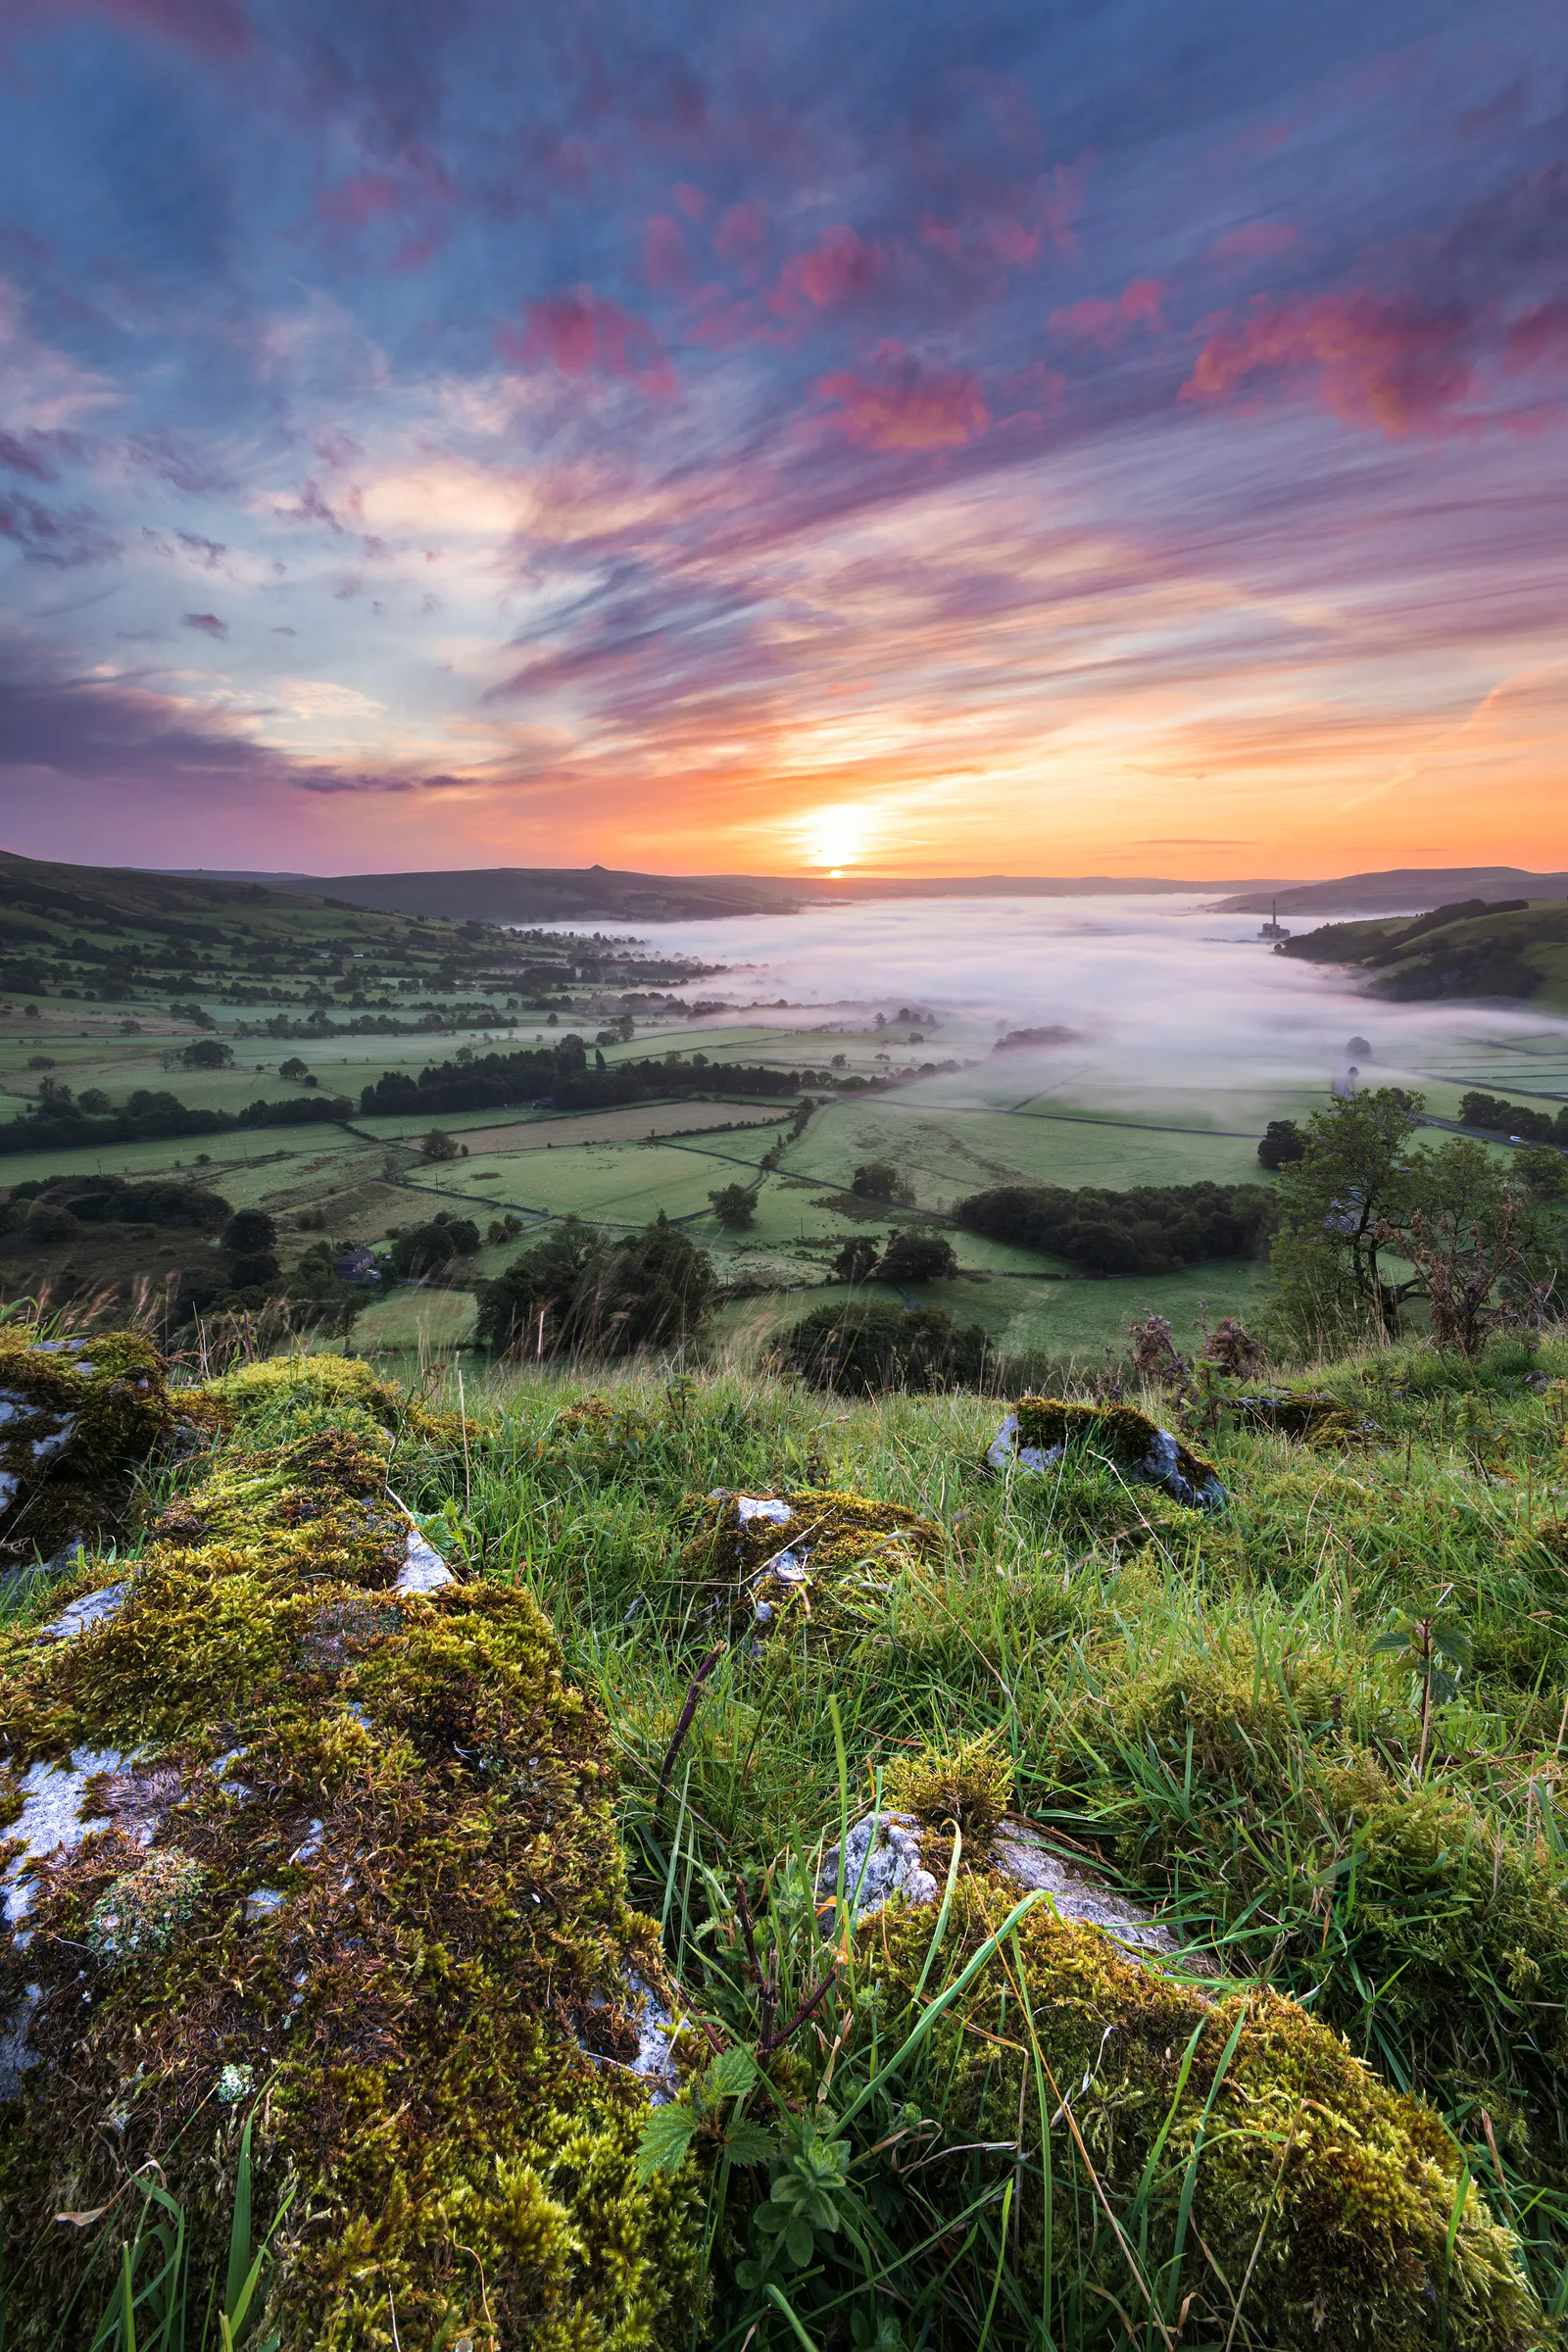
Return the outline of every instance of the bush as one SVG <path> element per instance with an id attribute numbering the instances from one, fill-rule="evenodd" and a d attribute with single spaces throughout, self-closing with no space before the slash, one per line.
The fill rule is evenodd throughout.
<path id="1" fill-rule="evenodd" d="M 831 1262 L 831 1270 L 840 1279 L 855 1285 L 871 1278 L 875 1272 L 880 1255 L 879 1246 L 871 1236 L 861 1234 L 846 1242 Z"/>
<path id="2" fill-rule="evenodd" d="M 276 1240 L 276 1227 L 273 1219 L 262 1210 L 252 1208 L 239 1210 L 230 1217 L 221 1234 L 222 1247 L 230 1252 L 248 1254 L 270 1250 Z"/>
<path id="3" fill-rule="evenodd" d="M 643 1348 L 673 1346 L 700 1327 L 710 1309 L 715 1281 L 710 1257 L 672 1226 L 656 1223 L 630 1239 L 612 1241 L 567 1219 L 481 1291 L 477 1329 L 481 1342 L 499 1352 L 626 1354 Z"/>
<path id="4" fill-rule="evenodd" d="M 232 1066 L 234 1058 L 232 1048 L 215 1037 L 203 1037 L 194 1041 L 182 1050 L 180 1057 L 185 1068 L 201 1070 L 214 1070 Z"/>
<path id="5" fill-rule="evenodd" d="M 419 1148 L 424 1157 L 431 1162 L 445 1162 L 455 1159 L 459 1154 L 460 1148 L 456 1140 L 444 1130 L 432 1129 L 422 1139 Z"/>
<path id="6" fill-rule="evenodd" d="M 904 1310 L 878 1301 L 824 1306 L 808 1315 L 785 1336 L 780 1353 L 786 1366 L 815 1386 L 868 1395 L 900 1390 L 941 1390 L 979 1385 L 987 1354 L 986 1335 L 979 1326 L 956 1327 L 949 1311 L 932 1307 Z"/>

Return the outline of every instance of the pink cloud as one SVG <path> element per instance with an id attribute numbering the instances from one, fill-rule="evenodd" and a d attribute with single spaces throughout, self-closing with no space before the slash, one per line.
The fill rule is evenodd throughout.
<path id="1" fill-rule="evenodd" d="M 961 446 L 983 433 L 990 424 L 990 415 L 976 376 L 928 367 L 898 344 L 884 343 L 875 355 L 876 374 L 839 372 L 819 380 L 817 392 L 840 407 L 831 420 L 856 446 L 886 451 L 910 451 Z"/>
<path id="2" fill-rule="evenodd" d="M 685 182 L 676 182 L 673 189 L 673 197 L 678 208 L 690 219 L 702 219 L 708 210 L 709 200 L 704 192 Z"/>
<path id="3" fill-rule="evenodd" d="M 887 259 L 879 246 L 863 241 L 853 228 L 841 223 L 827 229 L 812 248 L 791 257 L 785 264 L 770 304 L 781 316 L 798 310 L 802 299 L 818 310 L 837 306 L 854 296 L 868 294 L 884 273 Z"/>
<path id="4" fill-rule="evenodd" d="M 398 205 L 398 192 L 394 181 L 386 174 L 360 174 L 345 178 L 323 193 L 316 205 L 317 218 L 324 224 L 334 228 L 359 229 L 393 211 Z"/>
<path id="5" fill-rule="evenodd" d="M 1154 329 L 1161 327 L 1160 305 L 1165 288 L 1161 280 L 1135 277 L 1116 299 L 1090 298 L 1052 312 L 1048 323 L 1051 333 L 1068 340 L 1091 343 L 1105 351 L 1118 347 L 1135 325 L 1143 324 Z"/>
<path id="6" fill-rule="evenodd" d="M 405 232 L 392 257 L 394 269 L 415 269 L 429 260 L 444 239 L 447 217 L 456 192 L 445 166 L 437 155 L 423 145 L 410 148 L 400 159 L 396 171 L 350 174 L 322 192 L 314 209 L 315 219 L 334 241 L 365 233 L 382 221 L 397 223 Z"/>
<path id="7" fill-rule="evenodd" d="M 1474 372 L 1456 347 L 1465 322 L 1457 313 L 1421 309 L 1365 291 L 1278 303 L 1263 297 L 1238 324 L 1218 328 L 1206 341 L 1181 396 L 1193 401 L 1224 399 L 1260 369 L 1311 373 L 1318 400 L 1334 414 L 1351 422 L 1374 425 L 1391 435 L 1440 428 L 1444 416 L 1466 401 Z"/>
<path id="8" fill-rule="evenodd" d="M 238 0 L 0 0 L 0 31 L 26 29 L 35 24 L 52 27 L 71 15 L 94 15 L 133 31 L 151 33 L 211 56 L 235 56 L 247 47 L 250 36 L 249 23 Z"/>
<path id="9" fill-rule="evenodd" d="M 508 322 L 497 331 L 497 346 L 502 356 L 527 368 L 550 365 L 565 375 L 593 375 L 633 378 L 648 392 L 667 392 L 674 388 L 674 375 L 655 334 L 645 321 L 584 286 L 526 305 L 526 325 Z"/>
<path id="10" fill-rule="evenodd" d="M 1211 259 L 1252 258 L 1273 256 L 1288 249 L 1298 241 L 1298 232 L 1293 225 L 1282 223 L 1253 222 L 1238 226 L 1223 233 L 1207 250 Z"/>
<path id="11" fill-rule="evenodd" d="M 1524 312 L 1509 327 L 1503 351 L 1503 365 L 1508 373 L 1522 373 L 1549 360 L 1568 357 L 1568 298 L 1558 296 L 1543 302 Z"/>
<path id="12" fill-rule="evenodd" d="M 648 220 L 644 236 L 643 259 L 644 273 L 650 287 L 663 291 L 683 291 L 691 282 L 691 268 L 682 231 L 677 221 L 668 215 L 655 215 Z"/>
<path id="13" fill-rule="evenodd" d="M 753 199 L 733 206 L 722 215 L 715 230 L 713 241 L 715 251 L 724 259 L 737 261 L 754 254 L 763 241 L 766 233 L 766 210 L 761 201 Z"/>

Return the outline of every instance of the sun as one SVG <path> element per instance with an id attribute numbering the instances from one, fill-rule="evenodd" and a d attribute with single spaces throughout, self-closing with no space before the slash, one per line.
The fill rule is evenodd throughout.
<path id="1" fill-rule="evenodd" d="M 799 822 L 798 835 L 808 865 L 827 869 L 831 878 L 841 878 L 845 869 L 858 863 L 866 852 L 871 829 L 867 813 L 855 804 L 834 804 L 807 812 Z"/>

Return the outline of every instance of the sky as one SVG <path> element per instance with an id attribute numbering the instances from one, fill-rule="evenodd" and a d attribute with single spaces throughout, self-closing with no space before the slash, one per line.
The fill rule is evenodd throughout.
<path id="1" fill-rule="evenodd" d="M 0 0 L 0 845 L 32 857 L 317 872 L 591 862 L 666 871 L 1312 876 L 1406 864 L 1568 865 L 1568 11 L 1548 0 L 1103 0 L 790 1 L 620 0 Z"/>

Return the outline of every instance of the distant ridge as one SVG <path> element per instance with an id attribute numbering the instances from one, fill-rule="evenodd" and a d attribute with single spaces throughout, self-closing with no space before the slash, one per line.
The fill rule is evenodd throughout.
<path id="1" fill-rule="evenodd" d="M 259 884 L 270 889 L 305 891 L 379 911 L 505 923 L 693 920 L 797 910 L 808 905 L 933 898 L 1177 894 L 1222 888 L 1220 883 L 1152 877 L 1043 877 L 993 875 L 980 877 L 678 876 L 613 870 L 597 865 L 582 869 L 507 867 L 328 876 L 267 872 L 184 873 L 186 878 Z"/>
<path id="2" fill-rule="evenodd" d="M 1212 912 L 1268 913 L 1272 898 L 1277 895 L 1280 913 L 1337 915 L 1418 913 L 1469 898 L 1501 897 L 1568 900 L 1568 873 L 1539 873 L 1510 866 L 1478 866 L 1462 868 L 1402 868 L 1279 888 L 1277 894 L 1254 885 L 1216 904 Z"/>

